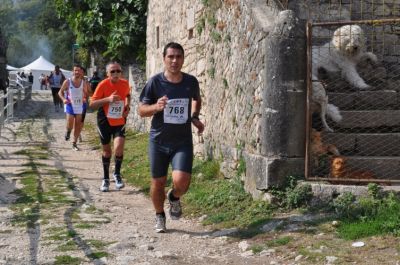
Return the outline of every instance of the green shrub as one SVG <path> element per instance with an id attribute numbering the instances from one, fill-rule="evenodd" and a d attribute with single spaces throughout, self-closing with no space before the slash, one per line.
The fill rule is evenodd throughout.
<path id="1" fill-rule="evenodd" d="M 355 207 L 354 201 L 355 203 L 356 197 L 350 192 L 345 192 L 341 194 L 338 197 L 333 200 L 333 207 L 335 211 L 339 216 L 349 218 L 353 215 Z"/>
<path id="2" fill-rule="evenodd" d="M 302 178 L 299 176 L 289 176 L 285 178 L 284 183 L 279 186 L 273 187 L 269 189 L 269 192 L 275 197 L 277 206 L 286 208 L 290 209 L 308 206 L 309 202 L 313 196 L 312 189 L 310 184 L 304 184 L 298 185 L 298 181 Z"/>
<path id="3" fill-rule="evenodd" d="M 288 189 L 286 193 L 286 206 L 291 209 L 300 207 L 307 206 L 309 201 L 312 199 L 313 195 L 312 189 L 310 184 L 302 184 L 296 186 L 292 189 Z"/>

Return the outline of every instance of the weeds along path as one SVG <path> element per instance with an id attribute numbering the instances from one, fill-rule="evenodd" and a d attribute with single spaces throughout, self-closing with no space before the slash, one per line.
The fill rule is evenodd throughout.
<path id="1" fill-rule="evenodd" d="M 119 192 L 112 189 L 107 193 L 101 193 L 99 189 L 102 173 L 99 150 L 93 150 L 85 141 L 79 145 L 82 151 L 72 151 L 71 142 L 64 141 L 65 117 L 61 111 L 55 112 L 52 104 L 50 91 L 41 91 L 32 95 L 34 99 L 18 110 L 15 121 L 3 128 L 0 140 L 0 264 L 169 264 L 270 264 L 270 256 L 256 255 L 240 250 L 237 242 L 225 236 L 218 236 L 200 225 L 194 220 L 167 221 L 168 234 L 156 234 L 154 230 L 154 214 L 150 200 L 133 187 L 128 186 Z M 86 122 L 93 122 L 95 114 L 89 113 Z"/>

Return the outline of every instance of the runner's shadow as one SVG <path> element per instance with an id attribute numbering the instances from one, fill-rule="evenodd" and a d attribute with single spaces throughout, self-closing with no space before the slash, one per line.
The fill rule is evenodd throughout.
<path id="1" fill-rule="evenodd" d="M 13 202 L 17 197 L 14 193 L 13 195 L 12 193 L 16 188 L 16 180 L 10 181 L 4 176 L 0 174 L 0 187 L 1 185 L 0 194 L 0 204 L 8 204 Z"/>
<path id="2" fill-rule="evenodd" d="M 167 229 L 167 233 L 172 233 L 187 234 L 193 236 L 211 236 L 213 233 L 213 231 L 205 231 L 199 232 L 189 231 L 177 229 Z"/>

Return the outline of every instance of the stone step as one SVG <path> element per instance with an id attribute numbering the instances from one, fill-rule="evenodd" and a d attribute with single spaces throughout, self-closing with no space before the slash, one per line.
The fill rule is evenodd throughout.
<path id="1" fill-rule="evenodd" d="M 340 93 L 332 92 L 328 92 L 329 103 L 336 105 L 341 110 L 393 110 L 400 109 L 400 93 L 396 91 L 392 90 L 384 90 L 380 91 L 373 91 L 345 92 Z"/>
<path id="2" fill-rule="evenodd" d="M 396 156 L 340 156 L 345 158 L 345 164 L 344 168 L 346 172 L 352 172 L 351 177 L 356 179 L 365 178 L 365 175 L 361 173 L 368 172 L 370 176 L 371 174 L 377 179 L 400 180 L 400 157 Z M 328 177 L 332 176 L 330 172 L 331 172 L 331 165 L 332 161 L 331 158 L 325 158 L 321 157 L 323 158 L 319 158 L 318 168 L 312 161 L 311 165 L 311 175 L 315 177 Z"/>
<path id="3" fill-rule="evenodd" d="M 347 159 L 346 164 L 348 168 L 354 171 L 369 171 L 373 173 L 375 177 L 379 179 L 383 179 L 400 180 L 400 157 L 392 156 L 378 156 L 374 157 L 354 156 L 348 156 Z"/>
<path id="4" fill-rule="evenodd" d="M 339 128 L 343 129 L 358 128 L 377 128 L 377 131 L 382 132 L 379 127 L 389 128 L 387 132 L 391 132 L 389 126 L 390 127 L 400 127 L 400 110 L 362 110 L 364 111 L 356 110 L 350 110 L 348 111 L 341 111 L 343 119 L 340 123 L 335 125 Z"/>
<path id="5" fill-rule="evenodd" d="M 336 146 L 341 154 L 345 155 L 358 156 L 400 156 L 400 133 L 331 133 L 323 133 L 323 143 L 328 144 L 332 144 Z"/>

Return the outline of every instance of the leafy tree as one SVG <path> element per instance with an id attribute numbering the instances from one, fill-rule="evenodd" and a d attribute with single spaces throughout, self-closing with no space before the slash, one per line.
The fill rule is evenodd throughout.
<path id="1" fill-rule="evenodd" d="M 77 37 L 77 41 L 81 47 L 95 54 L 100 54 L 107 59 L 116 59 L 124 63 L 135 61 L 143 62 L 145 50 L 146 32 L 146 20 L 147 0 L 126 0 L 122 1 L 102 0 L 55 0 L 55 4 L 59 15 L 67 20 Z"/>
<path id="2" fill-rule="evenodd" d="M 0 0 L 0 25 L 8 43 L 7 56 L 8 63 L 14 66 L 22 66 L 30 62 L 34 59 L 41 55 L 64 68 L 69 69 L 72 63 L 71 46 L 75 41 L 75 36 L 66 21 L 58 18 L 55 9 L 54 1 L 36 0 Z"/>

